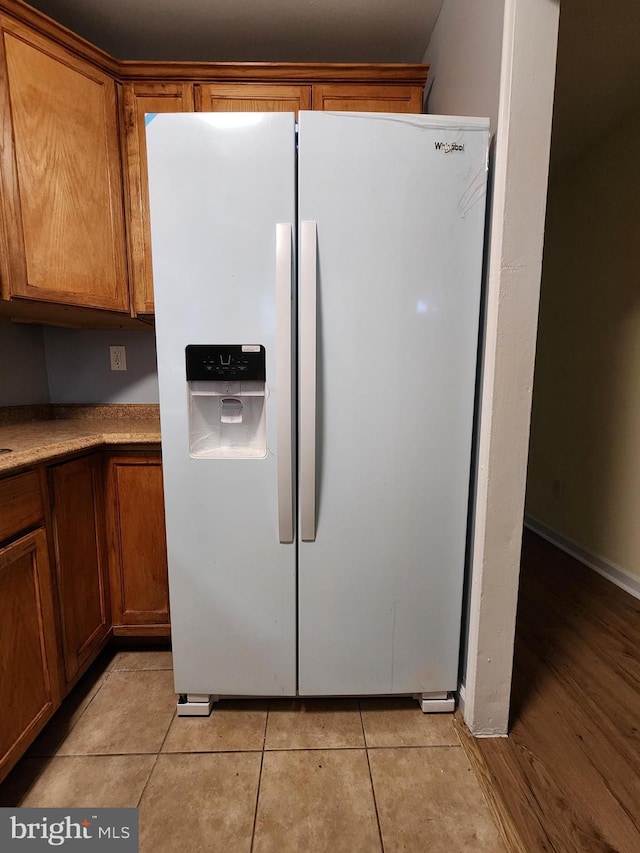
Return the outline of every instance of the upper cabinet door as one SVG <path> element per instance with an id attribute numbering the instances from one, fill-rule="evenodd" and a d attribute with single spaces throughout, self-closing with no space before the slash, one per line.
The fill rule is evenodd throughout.
<path id="1" fill-rule="evenodd" d="M 296 112 L 311 109 L 311 86 L 262 83 L 253 84 L 249 83 L 223 84 L 198 84 L 196 94 L 196 107 L 197 111 L 256 112 Z"/>
<path id="2" fill-rule="evenodd" d="M 130 254 L 129 261 L 133 308 L 136 314 L 154 313 L 149 216 L 148 181 L 146 155 L 145 113 L 190 112 L 194 110 L 194 88 L 192 83 L 181 83 L 139 82 L 125 84 L 122 88 L 124 116 L 124 142 L 126 162 L 125 173 L 127 177 L 126 202 Z"/>
<path id="3" fill-rule="evenodd" d="M 130 310 L 126 272 L 123 201 L 114 79 L 75 55 L 8 17 L 0 17 L 0 112 L 3 116 L 2 141 L 2 190 L 8 258 L 2 269 L 8 280 L 3 286 L 4 297 L 19 297 L 123 311 Z"/>
<path id="4" fill-rule="evenodd" d="M 383 85 L 367 83 L 332 83 L 313 85 L 313 110 L 395 113 L 422 113 L 423 85 Z"/>

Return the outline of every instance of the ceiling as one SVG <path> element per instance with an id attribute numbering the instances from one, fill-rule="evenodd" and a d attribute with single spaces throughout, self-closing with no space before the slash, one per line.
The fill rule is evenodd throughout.
<path id="1" fill-rule="evenodd" d="M 119 59 L 220 61 L 414 62 L 421 62 L 443 0 L 29 0 L 30 4 Z"/>

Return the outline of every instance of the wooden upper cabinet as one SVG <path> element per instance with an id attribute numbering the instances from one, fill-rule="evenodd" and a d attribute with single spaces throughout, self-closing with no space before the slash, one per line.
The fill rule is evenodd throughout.
<path id="1" fill-rule="evenodd" d="M 151 258 L 144 113 L 196 111 L 262 111 L 337 110 L 420 113 L 428 65 L 381 63 L 267 63 L 145 62 L 118 60 L 18 0 L 0 10 L 0 315 L 21 320 L 98 328 L 139 324 L 135 317 L 154 313 Z"/>
<path id="2" fill-rule="evenodd" d="M 233 84 L 211 83 L 203 83 L 196 86 L 196 107 L 197 111 L 280 112 L 295 112 L 312 109 L 311 85 L 290 85 L 270 83 L 239 83 Z"/>
<path id="3" fill-rule="evenodd" d="M 114 80 L 95 66 L 11 18 L 0 16 L 0 113 L 3 118 L 1 168 L 7 258 L 3 267 L 3 295 L 129 312 L 118 124 Z"/>
<path id="4" fill-rule="evenodd" d="M 154 309 L 152 276 L 147 164 L 146 158 L 145 113 L 189 112 L 194 110 L 194 85 L 189 83 L 134 82 L 124 84 L 122 88 L 126 197 L 126 208 L 129 242 L 129 269 L 134 313 L 153 313 Z"/>
<path id="5" fill-rule="evenodd" d="M 313 109 L 331 111 L 367 111 L 393 113 L 422 113 L 423 86 L 415 85 L 388 85 L 364 83 L 330 83 L 313 85 Z"/>

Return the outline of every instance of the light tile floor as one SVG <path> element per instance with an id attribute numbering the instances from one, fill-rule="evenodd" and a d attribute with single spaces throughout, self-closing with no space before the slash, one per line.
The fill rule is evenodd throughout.
<path id="1" fill-rule="evenodd" d="M 177 718 L 169 651 L 123 651 L 110 658 L 105 655 L 78 685 L 26 755 L 0 787 L 0 806 L 139 806 L 142 853 L 173 853 L 178 850 L 271 853 L 365 853 L 406 851 L 497 853 L 504 851 L 477 782 L 461 748 L 450 715 L 425 716 L 410 699 L 222 701 L 208 718 Z"/>

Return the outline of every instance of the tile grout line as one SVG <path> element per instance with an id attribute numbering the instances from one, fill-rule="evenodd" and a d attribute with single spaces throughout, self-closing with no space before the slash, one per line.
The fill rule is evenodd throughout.
<path id="1" fill-rule="evenodd" d="M 168 755 L 204 755 L 227 754 L 244 754 L 264 752 L 274 753 L 291 752 L 355 751 L 365 749 L 369 751 L 392 750 L 435 750 L 462 749 L 460 744 L 404 744 L 395 746 L 354 746 L 288 747 L 267 749 L 253 748 L 190 750 L 172 750 L 161 754 Z M 131 752 L 85 752 L 69 753 L 62 755 L 40 756 L 32 755 L 23 757 L 33 760 L 46 760 L 54 758 L 101 757 L 125 757 L 131 755 L 157 755 L 161 750 L 153 750 L 146 752 L 137 751 Z"/>
<path id="2" fill-rule="evenodd" d="M 263 735 L 259 774 L 255 805 L 250 848 L 250 853 L 252 853 L 254 845 L 260 792 L 264 760 L 266 740 L 269 716 L 272 701 L 268 700 L 267 705 L 267 712 L 265 718 L 265 722 Z"/>
<path id="3" fill-rule="evenodd" d="M 267 713 L 266 713 L 264 729 L 262 745 L 262 751 L 264 752 L 266 749 L 266 739 L 267 735 L 269 718 L 271 710 L 272 703 L 272 699 L 267 699 Z"/>
<path id="4" fill-rule="evenodd" d="M 55 752 L 45 755 L 39 755 L 31 754 L 27 751 L 20 760 L 27 758 L 39 760 L 43 763 L 29 786 L 20 798 L 20 804 L 27 797 L 50 763 L 53 758 L 62 758 L 68 756 L 60 756 Z M 89 700 L 78 717 L 65 734 L 65 736 L 61 742 L 57 744 L 56 750 L 61 746 L 83 716 L 107 680 L 111 670 L 110 666 L 100 675 L 105 675 L 101 683 Z M 52 720 L 49 720 L 38 737 L 42 735 Z M 62 703 L 57 710 L 62 709 Z M 112 665 L 116 655 L 110 663 Z M 17 807 L 21 807 L 19 803 Z"/>
<path id="5" fill-rule="evenodd" d="M 138 668 L 134 668 L 130 669 L 124 668 L 109 670 L 109 673 L 128 672 L 126 673 L 135 672 L 172 672 L 171 668 L 165 667 L 160 668 L 144 669 Z"/>
<path id="6" fill-rule="evenodd" d="M 137 801 L 136 808 L 139 809 L 140 805 L 158 761 L 172 725 L 177 716 L 177 712 L 175 708 L 161 743 L 155 755 L 155 757 L 148 776 Z M 140 825 L 137 829 L 140 835 Z M 138 821 L 139 819 L 139 813 L 138 815 Z"/>
<path id="7" fill-rule="evenodd" d="M 264 749 L 261 753 L 260 767 L 258 783 L 256 795 L 256 799 L 252 829 L 252 834 L 251 838 L 250 851 L 253 851 L 255 838 L 255 834 L 257 822 L 258 806 L 264 760 Z"/>
<path id="8" fill-rule="evenodd" d="M 425 743 L 408 744 L 368 745 L 365 740 L 364 747 L 355 745 L 347 746 L 330 746 L 274 747 L 265 749 L 265 752 L 300 751 L 320 751 L 328 749 L 333 750 L 358 750 L 364 748 L 370 751 L 386 749 L 438 749 L 461 748 L 460 743 L 446 744 L 423 744 Z M 225 750 L 234 752 L 253 751 L 257 750 Z"/>
<path id="9" fill-rule="evenodd" d="M 135 808 L 139 809 L 143 796 L 146 791 L 152 774 L 156 766 L 160 754 L 159 750 L 156 754 L 155 752 L 154 760 L 149 772 L 147 779 L 144 784 L 141 792 L 138 798 L 136 803 Z"/>
<path id="10" fill-rule="evenodd" d="M 104 675 L 99 685 L 76 720 L 72 725 L 68 732 L 66 732 L 64 740 L 68 737 L 79 722 L 102 689 L 112 673 L 112 667 L 117 657 L 115 654 L 108 667 L 101 675 Z M 87 673 L 85 672 L 81 678 L 84 678 Z M 75 689 L 76 685 L 71 689 Z"/>
<path id="11" fill-rule="evenodd" d="M 132 753 L 77 753 L 66 755 L 59 755 L 57 751 L 75 728 L 102 689 L 112 673 L 116 661 L 120 653 L 118 652 L 112 658 L 96 680 L 101 678 L 101 682 L 77 718 L 66 733 L 61 742 L 57 744 L 56 752 L 44 755 L 38 755 L 26 753 L 21 760 L 27 758 L 33 760 L 40 761 L 42 765 L 20 798 L 19 807 L 33 789 L 53 759 L 57 758 L 92 757 L 118 755 L 128 755 Z M 81 677 L 79 681 L 87 675 L 88 670 Z M 154 753 L 141 753 L 145 755 Z M 61 705 L 58 711 L 62 709 Z"/>
<path id="12" fill-rule="evenodd" d="M 384 853 L 384 844 L 381 827 L 375 791 L 371 768 L 365 728 L 362 714 L 361 701 L 358 699 L 358 707 L 364 743 L 366 759 L 367 763 L 374 806 L 380 842 L 380 846 L 382 853 Z"/>

